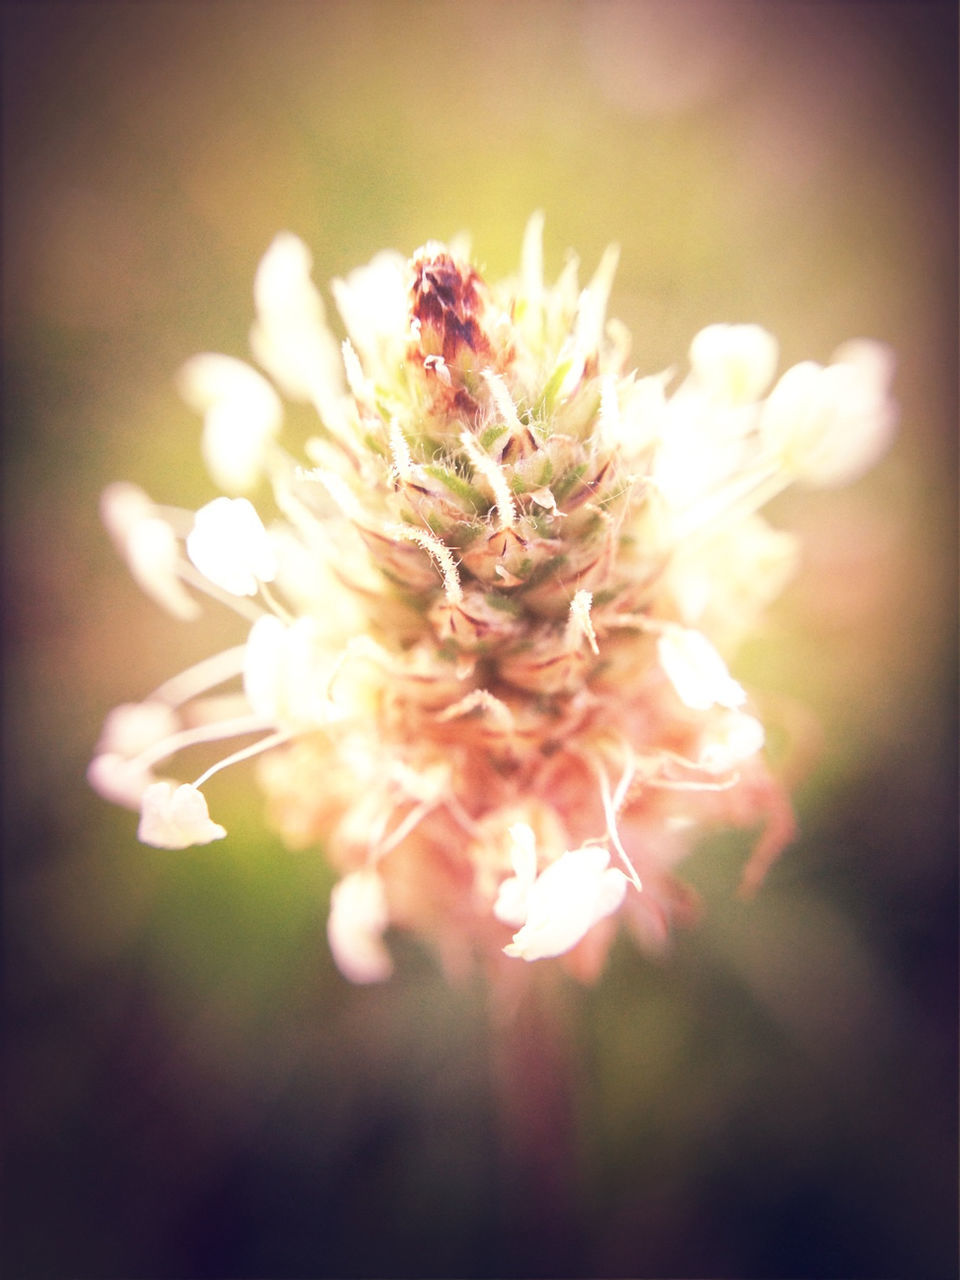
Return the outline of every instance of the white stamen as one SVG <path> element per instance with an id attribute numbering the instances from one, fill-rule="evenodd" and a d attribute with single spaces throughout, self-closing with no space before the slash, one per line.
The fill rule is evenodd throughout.
<path id="1" fill-rule="evenodd" d="M 721 655 L 706 637 L 699 631 L 672 625 L 663 631 L 657 642 L 660 664 L 682 702 L 693 710 L 707 710 L 716 705 L 733 709 L 742 705 L 746 699 L 746 692 L 731 676 Z"/>
<path id="2" fill-rule="evenodd" d="M 778 343 L 770 333 L 755 324 L 721 324 L 708 325 L 694 337 L 689 350 L 689 357 L 695 379 L 706 392 L 723 403 L 739 405 L 753 403 L 764 393 L 773 378 L 779 354 Z"/>
<path id="3" fill-rule="evenodd" d="M 377 842 L 375 847 L 371 847 L 371 856 L 375 861 L 379 861 L 400 844 L 419 824 L 430 812 L 437 808 L 439 801 L 420 803 L 408 813 L 391 834 L 389 838 Z"/>
<path id="4" fill-rule="evenodd" d="M 171 707 L 176 707 L 220 684 L 242 673 L 246 648 L 244 644 L 229 648 L 199 662 L 170 678 L 155 689 L 148 700 L 161 700 Z"/>
<path id="5" fill-rule="evenodd" d="M 201 744 L 263 731 L 274 728 L 274 722 L 261 716 L 248 715 L 222 721 L 199 725 L 176 732 L 134 758 L 140 766 L 148 768 L 184 749 Z"/>
<path id="6" fill-rule="evenodd" d="M 564 954 L 578 944 L 598 922 L 618 909 L 623 901 L 627 880 L 621 871 L 609 867 L 610 854 L 606 850 L 589 844 L 564 853 L 541 872 L 530 887 L 526 899 L 526 921 L 504 950 L 506 954 L 530 961 Z"/>
<path id="7" fill-rule="evenodd" d="M 293 735 L 290 731 L 279 731 L 251 745 L 234 753 L 213 765 L 198 777 L 192 785 L 198 788 L 220 771 L 228 767 L 274 748 L 290 740 Z"/>

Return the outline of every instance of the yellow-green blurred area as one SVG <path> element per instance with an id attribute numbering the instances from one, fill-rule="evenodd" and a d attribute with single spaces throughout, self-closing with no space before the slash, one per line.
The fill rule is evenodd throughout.
<path id="1" fill-rule="evenodd" d="M 950 1277 L 956 1268 L 956 562 L 956 6 L 936 3 L 651 2 L 92 3 L 3 6 L 4 701 L 5 915 L 9 1121 L 6 1250 L 10 1277 L 511 1276 Z M 159 500 L 194 507 L 215 495 L 199 459 L 199 423 L 178 400 L 173 375 L 188 355 L 208 349 L 245 357 L 255 265 L 278 229 L 309 243 L 321 287 L 378 252 L 470 231 L 477 261 L 494 279 L 515 270 L 524 223 L 534 209 L 546 211 L 546 271 L 553 278 L 574 246 L 587 279 L 608 241 L 622 246 L 611 310 L 631 328 L 640 371 L 683 368 L 691 336 L 710 321 L 758 321 L 780 337 L 783 367 L 861 335 L 893 344 L 901 431 L 884 463 L 850 489 L 787 494 L 769 515 L 804 538 L 803 570 L 735 664 L 780 742 L 800 743 L 799 835 L 750 904 L 734 894 L 749 833 L 707 840 L 684 869 L 704 901 L 704 919 L 656 959 L 620 940 L 598 985 L 581 990 L 548 963 L 521 968 L 532 985 L 512 1015 L 493 1015 L 480 980 L 449 984 L 414 942 L 394 939 L 398 976 L 378 989 L 351 988 L 332 967 L 324 936 L 331 877 L 317 851 L 287 852 L 269 831 L 247 766 L 210 783 L 210 809 L 231 835 L 210 847 L 172 854 L 138 846 L 134 818 L 90 793 L 83 774 L 106 711 L 242 634 L 210 607 L 199 624 L 176 623 L 138 593 L 98 524 L 98 493 L 112 479 L 134 479 Z"/>

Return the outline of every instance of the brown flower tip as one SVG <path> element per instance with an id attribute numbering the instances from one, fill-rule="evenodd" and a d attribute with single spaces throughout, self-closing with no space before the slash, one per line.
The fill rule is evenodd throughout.
<path id="1" fill-rule="evenodd" d="M 420 347 L 424 357 L 441 357 L 447 365 L 470 364 L 473 356 L 482 356 L 490 353 L 490 343 L 482 324 L 486 303 L 486 286 L 477 272 L 471 267 L 454 259 L 448 252 L 428 245 L 413 259 L 412 314 L 419 327 Z"/>

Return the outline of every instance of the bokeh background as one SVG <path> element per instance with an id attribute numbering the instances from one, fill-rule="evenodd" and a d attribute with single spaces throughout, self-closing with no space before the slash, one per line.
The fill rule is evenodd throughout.
<path id="1" fill-rule="evenodd" d="M 108 3 L 3 5 L 4 781 L 8 1164 L 5 1250 L 10 1277 L 500 1276 L 947 1277 L 956 1273 L 956 144 L 956 5 L 659 0 Z M 320 856 L 288 853 L 264 827 L 249 773 L 217 778 L 208 791 L 230 840 L 178 855 L 138 847 L 134 819 L 89 793 L 83 773 L 104 713 L 236 635 L 211 609 L 199 624 L 175 623 L 137 593 L 97 522 L 98 493 L 109 480 L 132 478 L 161 500 L 193 507 L 215 495 L 199 461 L 199 426 L 173 390 L 178 365 L 200 349 L 245 355 L 254 266 L 279 228 L 308 241 L 321 285 L 389 246 L 406 251 L 466 229 L 491 277 L 513 271 L 527 215 L 544 208 L 548 273 L 575 247 L 588 274 L 610 239 L 623 249 L 611 310 L 630 326 L 643 372 L 682 362 L 692 334 L 709 321 L 759 321 L 781 338 L 783 362 L 824 358 L 848 336 L 881 337 L 898 351 L 899 438 L 883 465 L 849 490 L 786 494 L 770 515 L 805 538 L 802 572 L 736 665 L 771 714 L 800 725 L 817 752 L 795 791 L 801 833 L 751 905 L 734 897 L 748 835 L 709 839 L 687 865 L 707 914 L 659 960 L 619 943 L 599 985 L 585 991 L 538 965 L 509 1028 L 495 1018 L 479 980 L 448 986 L 427 954 L 400 942 L 397 978 L 376 990 L 349 987 L 332 968 L 323 933 L 330 879 Z"/>

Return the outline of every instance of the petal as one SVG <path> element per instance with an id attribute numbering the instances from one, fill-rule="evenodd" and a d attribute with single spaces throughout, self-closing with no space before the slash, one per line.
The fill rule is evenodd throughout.
<path id="1" fill-rule="evenodd" d="M 150 785 L 143 794 L 138 837 L 142 842 L 159 848 L 182 849 L 195 845 L 205 844 L 224 837 L 227 830 L 210 820 L 205 796 L 195 787 L 186 783 L 179 786 L 168 781 L 160 781 Z"/>

